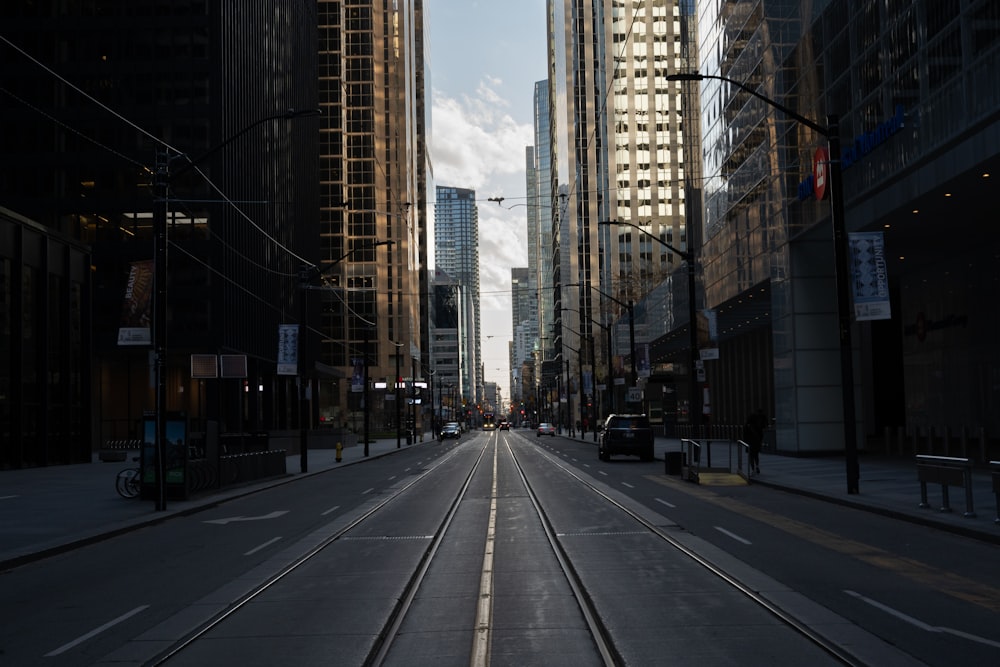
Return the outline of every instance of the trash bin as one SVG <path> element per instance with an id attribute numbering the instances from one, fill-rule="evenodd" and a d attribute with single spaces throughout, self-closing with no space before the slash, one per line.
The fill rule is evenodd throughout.
<path id="1" fill-rule="evenodd" d="M 665 452 L 665 474 L 669 475 L 678 476 L 682 475 L 683 461 L 683 452 Z"/>

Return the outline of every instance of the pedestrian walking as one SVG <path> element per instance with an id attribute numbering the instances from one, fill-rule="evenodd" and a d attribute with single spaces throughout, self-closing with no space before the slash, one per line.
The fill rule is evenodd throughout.
<path id="1" fill-rule="evenodd" d="M 749 449 L 749 459 L 748 468 L 749 472 L 756 474 L 760 474 L 759 462 L 759 455 L 763 442 L 764 434 L 768 421 L 763 409 L 759 408 L 748 416 L 744 428 L 744 440 L 747 444 Z"/>

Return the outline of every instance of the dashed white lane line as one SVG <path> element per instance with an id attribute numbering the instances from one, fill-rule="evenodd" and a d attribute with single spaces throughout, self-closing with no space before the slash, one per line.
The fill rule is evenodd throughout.
<path id="1" fill-rule="evenodd" d="M 245 556 L 249 556 L 273 544 L 282 539 L 282 537 L 278 536 L 280 537 L 275 537 L 243 554 Z"/>
<path id="2" fill-rule="evenodd" d="M 737 541 L 747 545 L 753 544 L 748 540 L 719 526 L 715 526 L 716 530 L 733 539 Z"/>
<path id="3" fill-rule="evenodd" d="M 145 610 L 149 608 L 149 605 L 142 605 L 118 617 L 58 648 L 44 655 L 44 657 L 52 657 L 57 656 L 86 641 Z"/>
<path id="4" fill-rule="evenodd" d="M 660 503 L 670 508 L 676 508 L 676 505 L 673 504 L 665 500 L 656 497 L 655 501 Z"/>

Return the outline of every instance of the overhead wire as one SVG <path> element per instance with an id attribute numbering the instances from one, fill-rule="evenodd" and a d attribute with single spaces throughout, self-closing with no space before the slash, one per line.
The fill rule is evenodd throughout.
<path id="1" fill-rule="evenodd" d="M 54 78 L 97 106 L 155 143 L 176 154 L 176 157 L 186 157 L 190 162 L 190 157 L 184 152 L 148 131 L 79 87 L 0 33 L 0 41 L 6 44 Z M 194 164 L 192 168 L 224 202 L 233 207 L 241 217 L 279 249 L 287 253 L 296 260 L 302 263 L 311 265 L 311 263 L 264 230 L 230 199 L 198 166 Z M 89 136 L 5 89 L 0 89 L 15 99 L 59 125 L 99 147 L 131 163 L 141 167 L 149 174 L 155 173 L 149 166 L 129 157 Z"/>

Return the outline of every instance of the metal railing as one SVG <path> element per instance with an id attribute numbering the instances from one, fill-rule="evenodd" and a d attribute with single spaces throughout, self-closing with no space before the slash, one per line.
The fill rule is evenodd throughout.
<path id="1" fill-rule="evenodd" d="M 963 516 L 971 518 L 976 517 L 973 505 L 972 482 L 972 461 L 967 458 L 948 457 L 927 455 L 917 455 L 916 459 L 921 498 L 919 508 L 928 508 L 927 483 L 936 483 L 941 485 L 942 504 L 939 511 L 944 512 L 951 512 L 949 493 L 949 486 L 956 486 L 965 488 L 966 510 Z"/>

